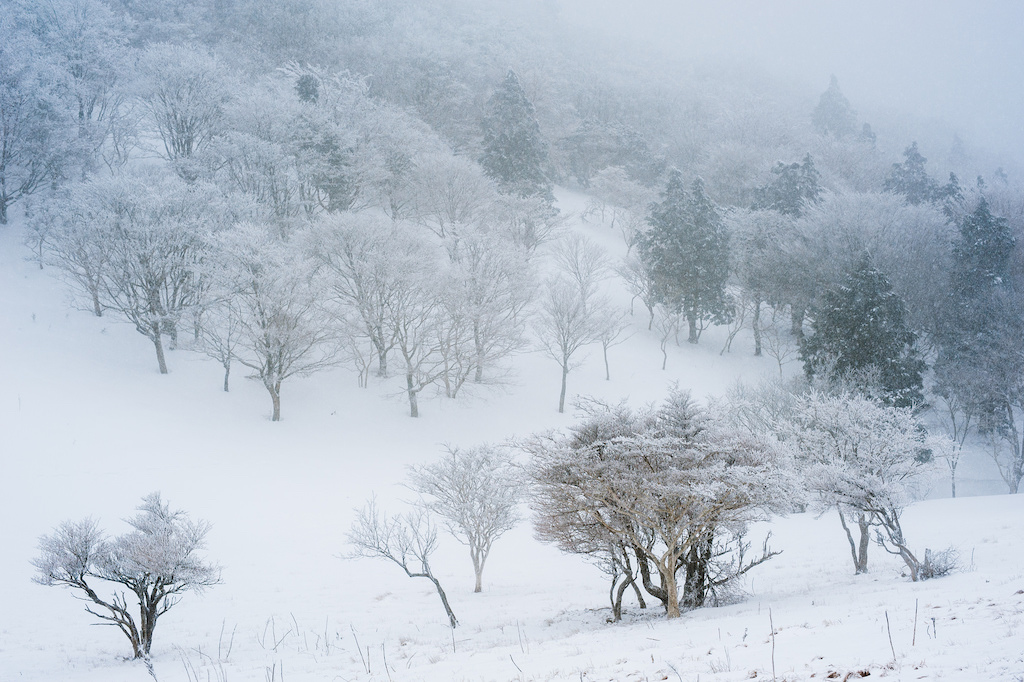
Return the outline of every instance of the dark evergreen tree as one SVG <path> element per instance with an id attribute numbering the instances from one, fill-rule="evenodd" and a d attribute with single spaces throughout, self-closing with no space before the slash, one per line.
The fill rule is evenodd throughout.
<path id="1" fill-rule="evenodd" d="M 821 192 L 820 175 L 815 168 L 810 154 L 806 154 L 801 163 L 784 164 L 780 162 L 771 170 L 774 177 L 770 183 L 755 190 L 754 210 L 774 210 L 790 216 L 799 217 L 805 204 L 816 202 Z"/>
<path id="2" fill-rule="evenodd" d="M 524 197 L 539 196 L 552 201 L 552 185 L 546 170 L 548 162 L 548 147 L 542 136 L 533 105 L 527 97 L 515 72 L 510 70 L 505 79 L 489 99 L 489 112 L 483 121 L 483 154 L 480 161 L 487 175 L 496 181 L 504 192 Z"/>
<path id="3" fill-rule="evenodd" d="M 928 176 L 925 167 L 927 159 L 920 155 L 916 141 L 904 150 L 904 162 L 894 164 L 883 185 L 885 191 L 903 195 L 908 203 L 914 205 L 943 199 L 943 193 L 934 179 Z"/>
<path id="4" fill-rule="evenodd" d="M 961 306 L 970 304 L 976 299 L 1008 281 L 1010 259 L 1016 242 L 1006 219 L 992 215 L 987 200 L 982 196 L 975 210 L 959 221 L 959 237 L 953 247 L 954 265 L 952 276 L 953 292 Z"/>
<path id="5" fill-rule="evenodd" d="M 936 391 L 958 410 L 963 418 L 972 417 L 981 433 L 996 445 L 991 451 L 1011 492 L 1017 492 L 1024 477 L 1024 355 L 1021 351 L 1021 340 L 1024 336 L 1024 299 L 1011 269 L 1016 241 L 1007 220 L 992 214 L 988 202 L 982 197 L 975 210 L 958 219 L 959 235 L 953 246 L 953 266 L 950 275 L 950 301 L 938 335 L 938 355 L 935 363 Z"/>
<path id="6" fill-rule="evenodd" d="M 826 371 L 833 374 L 825 379 L 843 379 L 860 382 L 867 378 L 877 381 L 878 386 L 860 386 L 868 391 L 879 390 L 881 400 L 897 406 L 912 406 L 922 403 L 922 373 L 926 366 L 915 347 L 916 335 L 906 327 L 906 307 L 892 288 L 887 278 L 875 268 L 869 255 L 865 254 L 842 285 L 825 293 L 821 304 L 811 311 L 813 334 L 805 338 L 800 353 L 809 379 Z"/>
<path id="7" fill-rule="evenodd" d="M 733 313 L 733 307 L 725 288 L 729 272 L 729 243 L 728 234 L 718 208 L 706 193 L 701 179 L 694 180 L 689 193 L 684 189 L 681 173 L 673 169 L 660 202 L 651 205 L 647 221 L 651 228 L 638 239 L 640 258 L 654 276 L 657 300 L 672 310 L 683 314 L 688 324 L 688 342 L 697 344 L 700 332 L 708 322 L 719 324 L 729 321 Z"/>
<path id="8" fill-rule="evenodd" d="M 824 135 L 829 135 L 839 138 L 851 136 L 856 133 L 856 115 L 850 103 L 840 90 L 837 79 L 833 74 L 828 88 L 820 97 L 819 103 L 815 109 L 812 119 L 813 126 L 818 133 Z"/>

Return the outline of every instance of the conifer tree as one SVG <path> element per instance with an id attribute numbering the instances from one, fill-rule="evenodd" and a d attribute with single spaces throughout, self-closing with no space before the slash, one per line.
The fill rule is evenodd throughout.
<path id="1" fill-rule="evenodd" d="M 816 202 L 821 192 L 820 175 L 815 168 L 809 152 L 800 163 L 785 164 L 779 161 L 771 172 L 775 176 L 770 183 L 755 190 L 754 210 L 773 210 L 798 218 L 802 213 L 805 204 Z"/>
<path id="2" fill-rule="evenodd" d="M 812 311 L 814 334 L 806 338 L 800 352 L 808 378 L 831 372 L 825 379 L 844 379 L 869 392 L 877 388 L 882 393 L 878 397 L 888 404 L 901 407 L 913 406 L 922 402 L 922 373 L 926 366 L 915 347 L 916 335 L 906 327 L 906 306 L 892 288 L 886 276 L 875 268 L 869 255 L 865 253 L 858 265 L 842 285 L 825 293 L 822 303 Z M 864 380 L 877 381 L 878 387 L 863 385 Z"/>
<path id="3" fill-rule="evenodd" d="M 725 288 L 729 270 L 729 246 L 728 235 L 718 207 L 705 192 L 703 183 L 699 178 L 693 182 L 690 193 L 683 187 L 681 172 L 672 170 L 661 201 L 652 205 L 647 221 L 651 229 L 641 236 L 638 243 L 641 260 L 654 276 L 657 299 L 673 312 L 684 314 L 688 324 L 688 342 L 697 344 L 700 331 L 708 321 L 718 324 L 727 322 L 732 318 L 733 308 Z"/>
<path id="4" fill-rule="evenodd" d="M 856 115 L 849 101 L 840 90 L 837 78 L 833 74 L 828 88 L 820 97 L 819 103 L 815 109 L 812 119 L 813 126 L 818 133 L 824 135 L 829 135 L 839 138 L 847 137 L 855 134 Z"/>
<path id="5" fill-rule="evenodd" d="M 925 169 L 926 158 L 920 155 L 916 141 L 904 150 L 904 162 L 893 164 L 892 168 L 883 185 L 885 191 L 903 195 L 909 204 L 918 205 L 922 203 L 941 199 L 943 194 L 935 180 L 929 177 Z"/>
<path id="6" fill-rule="evenodd" d="M 973 299 L 1007 282 L 1011 254 L 1016 243 L 1006 219 L 992 214 L 986 199 L 982 196 L 975 211 L 959 221 L 960 236 L 953 246 L 954 268 L 952 273 L 954 294 L 962 299 Z"/>
<path id="7" fill-rule="evenodd" d="M 552 201 L 552 184 L 547 176 L 548 148 L 542 137 L 534 107 L 527 97 L 515 72 L 510 70 L 505 79 L 490 98 L 489 111 L 483 122 L 484 139 L 483 144 L 484 151 L 480 161 L 487 175 L 497 182 L 504 192 L 524 197 L 539 196 Z"/>

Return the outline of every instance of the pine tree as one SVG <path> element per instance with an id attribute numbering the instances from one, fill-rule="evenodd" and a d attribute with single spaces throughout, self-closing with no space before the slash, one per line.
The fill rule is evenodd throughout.
<path id="1" fill-rule="evenodd" d="M 922 373 L 926 366 L 915 347 L 916 335 L 906 327 L 906 307 L 883 273 L 875 268 L 869 255 L 865 254 L 842 285 L 825 293 L 822 304 L 812 311 L 814 333 L 805 340 L 800 352 L 808 378 L 831 372 L 825 379 L 845 379 L 870 392 L 874 388 L 880 389 L 879 398 L 889 404 L 902 407 L 917 405 L 922 402 Z M 863 385 L 865 380 L 877 381 L 878 387 Z"/>
<path id="2" fill-rule="evenodd" d="M 849 101 L 840 90 L 837 79 L 833 74 L 828 88 L 820 97 L 819 103 L 813 113 L 812 122 L 816 131 L 823 135 L 829 135 L 839 138 L 851 136 L 856 132 L 856 115 Z"/>
<path id="3" fill-rule="evenodd" d="M 908 203 L 916 205 L 926 202 L 941 200 L 944 194 L 934 179 L 930 178 L 925 169 L 926 158 L 920 155 L 916 141 L 904 150 L 904 162 L 893 164 L 892 168 L 883 185 L 885 191 L 903 195 Z"/>
<path id="4" fill-rule="evenodd" d="M 706 322 L 725 323 L 731 319 L 733 311 L 725 286 L 729 271 L 729 248 L 728 235 L 718 207 L 707 195 L 700 179 L 694 181 L 689 192 L 683 187 L 681 172 L 672 170 L 661 201 L 652 205 L 647 221 L 651 228 L 638 239 L 640 259 L 654 275 L 657 299 L 672 311 L 683 314 L 688 322 L 690 343 L 698 343 L 699 333 Z"/>
<path id="5" fill-rule="evenodd" d="M 821 192 L 820 175 L 815 168 L 812 158 L 808 152 L 801 163 L 784 164 L 780 162 L 771 170 L 774 177 L 770 183 L 755 190 L 754 210 L 774 210 L 790 216 L 799 217 L 807 203 L 815 203 Z"/>
<path id="6" fill-rule="evenodd" d="M 489 113 L 483 120 L 484 139 L 483 144 L 484 150 L 480 161 L 487 175 L 496 181 L 505 192 L 525 197 L 538 196 L 553 201 L 551 180 L 547 177 L 548 147 L 542 136 L 533 105 L 527 97 L 515 72 L 510 70 L 505 79 L 491 97 L 489 103 Z"/>

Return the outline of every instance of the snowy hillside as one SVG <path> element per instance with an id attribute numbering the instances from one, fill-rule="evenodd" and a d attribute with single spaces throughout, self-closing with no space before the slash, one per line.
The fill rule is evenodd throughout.
<path id="1" fill-rule="evenodd" d="M 890 679 L 1021 680 L 1024 667 L 1024 496 L 998 495 L 927 500 L 908 509 L 903 523 L 916 548 L 957 548 L 964 569 L 946 578 L 915 584 L 901 574 L 902 562 L 872 546 L 871 573 L 854 577 L 845 538 L 835 516 L 793 515 L 752 529 L 755 545 L 770 529 L 779 557 L 749 572 L 744 600 L 732 606 L 695 610 L 672 622 L 628 599 L 623 623 L 610 624 L 606 577 L 581 557 L 565 555 L 533 539 L 528 521 L 497 542 L 484 577 L 484 592 L 474 595 L 468 551 L 449 537 L 442 537 L 436 568 L 461 625 L 452 632 L 429 582 L 409 579 L 384 561 L 342 559 L 353 511 L 374 492 L 384 508 L 397 510 L 414 495 L 401 485 L 408 465 L 436 459 L 445 444 L 464 446 L 500 441 L 574 423 L 571 411 L 558 415 L 559 366 L 537 351 L 514 358 L 512 383 L 453 399 L 424 396 L 419 420 L 408 417 L 399 376 L 358 388 L 355 373 L 343 367 L 285 384 L 283 421 L 272 424 L 264 387 L 239 377 L 225 394 L 218 363 L 184 349 L 169 352 L 170 375 L 157 374 L 150 343 L 126 323 L 73 310 L 56 272 L 26 261 L 18 215 L 0 231 L 0 451 L 0 680 L 50 682 L 191 681 L 402 680 L 715 680 L 885 677 Z M 223 567 L 223 584 L 185 599 L 161 620 L 154 641 L 152 672 L 131 660 L 124 637 L 111 627 L 98 627 L 69 592 L 32 583 L 37 540 L 63 520 L 94 516 L 110 534 L 118 534 L 142 496 L 154 491 L 196 518 L 212 521 L 207 555 Z M 741 333 L 724 356 L 725 330 L 711 328 L 696 346 L 669 344 L 665 371 L 658 342 L 638 305 L 631 338 L 609 351 L 611 380 L 606 381 L 599 345 L 569 377 L 569 393 L 642 403 L 661 399 L 674 381 L 699 397 L 723 393 L 734 382 L 779 374 L 774 358 L 752 358 L 749 338 Z M 624 247 L 618 231 L 578 219 L 587 198 L 561 191 L 560 209 L 575 216 L 570 225 L 621 258 Z M 961 491 L 998 493 L 1003 487 L 981 454 L 971 453 L 961 464 Z M 615 298 L 625 309 L 629 296 L 616 282 Z M 940 477 L 934 484 L 936 498 L 948 485 Z"/>

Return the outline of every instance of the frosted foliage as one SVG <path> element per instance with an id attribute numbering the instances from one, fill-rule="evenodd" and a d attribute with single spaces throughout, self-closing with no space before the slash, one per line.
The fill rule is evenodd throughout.
<path id="1" fill-rule="evenodd" d="M 192 521 L 185 512 L 172 510 L 156 492 L 144 497 L 137 515 L 126 521 L 134 530 L 112 539 L 106 538 L 93 519 L 62 523 L 52 535 L 42 537 L 39 544 L 40 554 L 33 562 L 38 572 L 34 581 L 47 586 L 59 585 L 84 592 L 83 599 L 91 603 L 85 609 L 105 624 L 116 626 L 130 640 L 135 658 L 148 658 L 157 619 L 172 608 L 186 591 L 199 592 L 220 582 L 220 568 L 205 561 L 201 556 L 210 525 L 203 521 Z M 97 592 L 101 580 L 125 587 L 137 599 L 138 615 L 133 614 L 124 592 L 115 592 L 108 599 Z"/>
<path id="2" fill-rule="evenodd" d="M 219 60 L 195 46 L 157 44 L 148 48 L 140 58 L 138 91 L 159 134 L 163 144 L 163 156 L 172 161 L 189 158 L 207 144 L 218 131 L 222 121 L 223 109 L 229 98 L 226 72 Z"/>
<path id="3" fill-rule="evenodd" d="M 686 556 L 705 538 L 725 530 L 739 531 L 780 499 L 787 482 L 776 466 L 777 451 L 771 443 L 730 428 L 694 404 L 686 393 L 673 392 L 661 406 L 634 412 L 624 406 L 589 405 L 588 416 L 569 436 L 549 435 L 533 439 L 526 446 L 533 456 L 531 474 L 536 486 L 537 535 L 571 552 L 594 553 L 610 546 L 621 546 L 635 553 L 643 573 L 652 564 L 660 578 L 660 587 L 650 586 L 645 576 L 645 588 L 665 603 L 669 617 L 678 616 L 681 595 L 675 574 Z"/>
<path id="4" fill-rule="evenodd" d="M 517 524 L 520 518 L 516 508 L 522 496 L 524 485 L 507 452 L 487 445 L 468 449 L 451 448 L 446 456 L 432 464 L 413 467 L 410 473 L 410 486 L 425 497 L 427 507 L 443 519 L 449 532 L 461 542 L 469 547 L 476 577 L 475 592 L 480 592 L 483 568 L 494 541 Z"/>
<path id="5" fill-rule="evenodd" d="M 336 350 L 335 339 L 319 301 L 320 291 L 313 281 L 313 263 L 298 247 L 278 240 L 263 227 L 247 224 L 219 236 L 215 257 L 219 264 L 214 286 L 228 297 L 233 307 L 233 315 L 221 319 L 237 325 L 238 362 L 254 371 L 252 376 L 260 380 L 270 395 L 273 405 L 272 421 L 280 420 L 281 383 L 290 377 L 309 375 L 332 364 Z"/>
<path id="6" fill-rule="evenodd" d="M 934 470 L 934 461 L 947 457 L 955 444 L 947 437 L 930 437 L 908 408 L 887 406 L 859 396 L 812 393 L 799 399 L 790 420 L 782 428 L 783 438 L 803 464 L 807 485 L 815 496 L 818 509 L 837 508 L 849 541 L 857 573 L 867 571 L 867 548 L 870 529 L 874 528 L 877 542 L 887 550 L 904 558 L 913 579 L 917 581 L 920 563 L 909 547 L 900 522 L 903 509 L 923 494 Z M 847 517 L 854 518 L 860 528 L 861 539 L 858 546 L 847 523 Z"/>
<path id="7" fill-rule="evenodd" d="M 883 508 L 901 508 L 923 493 L 933 467 L 921 461 L 925 451 L 945 448 L 945 440 L 931 437 L 923 430 L 910 409 L 884 406 L 869 399 L 851 395 L 831 396 L 815 393 L 798 400 L 794 415 L 786 433 L 786 441 L 796 449 L 797 456 L 805 463 L 809 485 L 818 495 L 818 504 L 825 508 L 837 504 L 865 511 Z"/>

